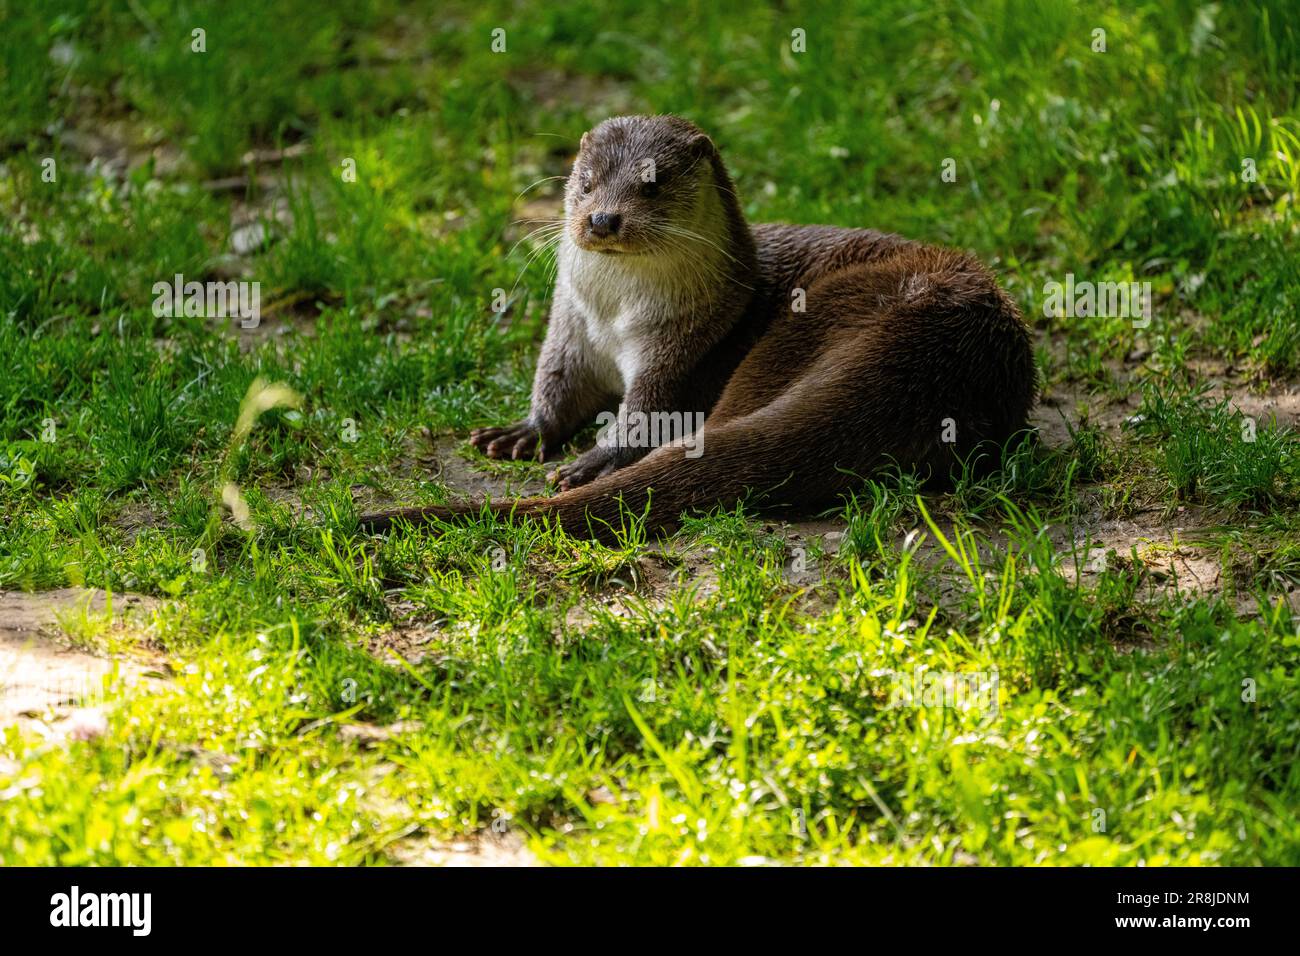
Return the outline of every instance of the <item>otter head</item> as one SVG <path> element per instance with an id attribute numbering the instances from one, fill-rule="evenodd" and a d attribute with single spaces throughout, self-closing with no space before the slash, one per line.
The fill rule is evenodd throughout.
<path id="1" fill-rule="evenodd" d="M 584 134 L 566 189 L 565 207 L 570 238 L 581 249 L 611 255 L 648 255 L 680 250 L 704 239 L 714 243 L 726 224 L 717 189 L 719 172 L 717 152 L 709 137 L 688 121 L 668 116 L 630 116 L 608 119 Z"/>

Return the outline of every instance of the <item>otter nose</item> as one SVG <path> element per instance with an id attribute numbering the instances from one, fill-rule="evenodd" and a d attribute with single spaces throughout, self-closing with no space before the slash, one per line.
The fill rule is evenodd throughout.
<path id="1" fill-rule="evenodd" d="M 617 233 L 621 224 L 621 216 L 615 213 L 597 212 L 589 216 L 589 227 L 592 234 L 598 237 L 605 237 Z"/>

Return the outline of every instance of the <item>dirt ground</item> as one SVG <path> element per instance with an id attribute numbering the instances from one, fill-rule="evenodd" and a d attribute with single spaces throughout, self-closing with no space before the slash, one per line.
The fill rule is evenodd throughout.
<path id="1" fill-rule="evenodd" d="M 0 592 L 0 727 L 15 724 L 48 739 L 83 739 L 103 733 L 104 717 L 100 704 L 109 689 L 150 683 L 162 677 L 161 662 L 136 649 L 108 654 L 97 646 L 93 651 L 76 645 L 68 632 L 69 622 L 85 613 L 91 618 L 102 618 L 110 632 L 124 634 L 146 628 L 149 615 L 158 602 L 141 595 L 113 594 L 111 619 L 108 597 L 102 590 L 66 588 L 38 593 Z"/>

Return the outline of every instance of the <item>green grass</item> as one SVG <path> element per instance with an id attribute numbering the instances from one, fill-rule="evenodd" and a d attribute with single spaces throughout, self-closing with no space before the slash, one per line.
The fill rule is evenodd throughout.
<path id="1" fill-rule="evenodd" d="M 738 3 L 636 4 L 187 3 L 0 2 L 0 355 L 0 589 L 39 591 L 79 584 L 160 599 L 146 627 L 84 615 L 64 622 L 79 645 L 130 644 L 168 664 L 168 679 L 111 694 L 105 735 L 55 744 L 12 726 L 0 741 L 0 864 L 392 863 L 422 839 L 451 840 L 505 826 L 550 863 L 1300 864 L 1300 626 L 1286 600 L 1300 581 L 1300 443 L 1284 423 L 1244 418 L 1238 401 L 1282 395 L 1300 372 L 1296 197 L 1300 194 L 1300 25 L 1282 0 L 1232 7 L 1191 3 L 861 3 L 813 13 Z M 729 162 L 750 219 L 868 225 L 972 250 L 995 267 L 1034 325 L 1048 399 L 1041 420 L 1069 419 L 1063 434 L 1012 441 L 997 472 L 921 498 L 911 475 L 876 475 L 830 515 L 842 538 L 798 544 L 743 510 L 695 515 L 661 551 L 635 526 L 614 550 L 498 519 L 374 539 L 357 534 L 353 486 L 420 503 L 448 496 L 422 437 L 512 419 L 523 411 L 549 299 L 549 265 L 516 244 L 522 202 L 553 195 L 580 132 L 616 110 L 682 113 L 711 132 Z M 151 287 L 174 276 L 260 280 L 265 328 L 253 336 L 197 317 L 155 317 Z M 1066 277 L 1152 283 L 1153 322 L 1043 314 L 1044 284 Z M 1137 521 L 1168 549 L 1173 528 L 1220 569 L 1213 588 L 1178 590 L 1143 545 L 1120 549 L 1091 571 L 1088 546 L 1112 524 Z M 283 383 L 301 398 L 236 425 L 257 381 Z M 912 699 L 915 677 L 994 698 Z M 246 530 L 223 516 L 218 496 L 229 481 L 250 510 Z M 245 257 L 231 256 L 231 233 L 255 220 L 266 239 Z M 483 465 L 514 480 L 541 476 L 540 465 Z M 504 315 L 490 309 L 495 288 L 515 299 Z M 807 31 L 807 53 L 789 52 L 794 28 Z M 495 27 L 507 29 L 507 53 L 490 50 Z M 192 29 L 206 30 L 206 53 L 190 52 Z M 362 743 L 356 724 L 389 729 Z"/>

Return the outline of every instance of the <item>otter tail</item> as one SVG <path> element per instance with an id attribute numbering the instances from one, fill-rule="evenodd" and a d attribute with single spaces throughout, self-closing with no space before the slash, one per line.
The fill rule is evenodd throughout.
<path id="1" fill-rule="evenodd" d="M 476 516 L 485 510 L 499 515 L 551 519 L 571 535 L 613 543 L 629 515 L 644 516 L 647 533 L 674 527 L 683 511 L 694 508 L 731 507 L 745 499 L 767 510 L 804 509 L 825 504 L 889 461 L 925 462 L 930 455 L 915 443 L 916 430 L 876 414 L 861 415 L 864 367 L 881 368 L 878 357 L 858 353 L 859 361 L 826 360 L 818 363 L 768 403 L 747 414 L 729 418 L 715 412 L 691 438 L 690 448 L 679 442 L 658 447 L 641 460 L 583 486 L 557 495 L 498 502 L 470 502 L 392 510 L 361 516 L 361 528 L 381 532 L 400 521 L 416 523 Z"/>
<path id="2" fill-rule="evenodd" d="M 798 484 L 789 479 L 805 465 L 814 464 L 816 449 L 800 449 L 787 431 L 780 448 L 763 446 L 773 445 L 774 433 L 757 422 L 739 420 L 712 426 L 706 423 L 691 441 L 698 455 L 679 443 L 659 447 L 641 460 L 583 486 L 549 497 L 530 497 L 511 501 L 454 503 L 446 505 L 394 509 L 360 516 L 359 525 L 366 530 L 382 533 L 398 522 L 423 523 L 476 516 L 485 513 L 526 518 L 549 518 L 571 535 L 613 543 L 631 516 L 644 516 L 646 531 L 653 532 L 674 527 L 683 511 L 695 507 L 731 506 L 752 495 L 771 505 L 796 506 L 809 503 L 807 494 L 815 483 L 828 492 L 825 481 L 810 482 L 811 475 L 800 474 Z"/>

